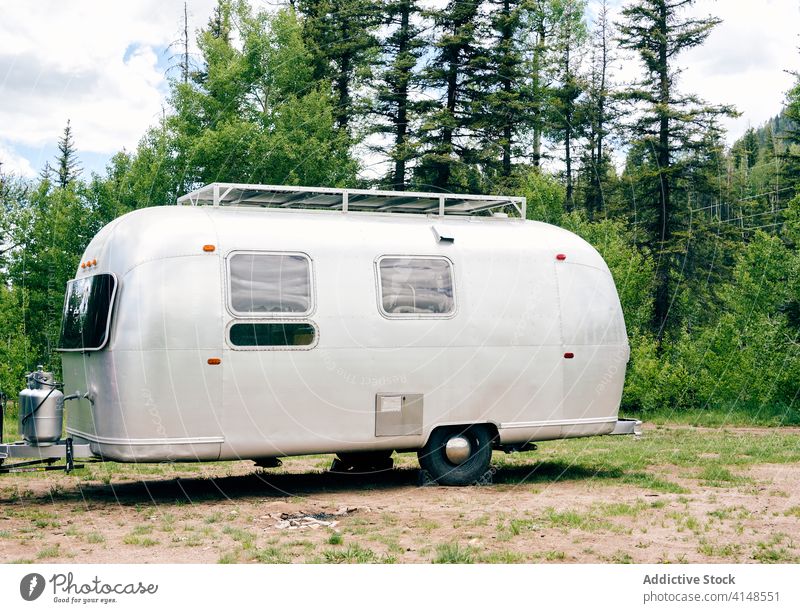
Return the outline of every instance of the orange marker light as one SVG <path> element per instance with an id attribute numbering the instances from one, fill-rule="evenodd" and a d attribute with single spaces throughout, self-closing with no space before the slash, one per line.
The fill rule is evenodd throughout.
<path id="1" fill-rule="evenodd" d="M 208 252 L 214 252 L 215 250 L 215 245 L 208 244 L 203 246 L 203 251 Z"/>
<path id="2" fill-rule="evenodd" d="M 206 361 L 210 365 L 217 365 L 221 364 L 221 359 L 219 358 L 210 358 Z"/>
<path id="3" fill-rule="evenodd" d="M 86 263 L 84 262 L 81 263 L 81 268 L 84 269 L 86 268 Z"/>
<path id="4" fill-rule="evenodd" d="M 95 259 L 93 259 L 91 263 L 92 266 L 96 266 L 97 264 L 97 260 Z"/>

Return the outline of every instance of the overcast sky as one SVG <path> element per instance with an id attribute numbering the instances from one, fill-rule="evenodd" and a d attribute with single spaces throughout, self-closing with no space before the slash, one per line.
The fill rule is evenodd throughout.
<path id="1" fill-rule="evenodd" d="M 167 69 L 175 63 L 170 45 L 180 38 L 183 0 L 138 0 L 131 2 L 92 0 L 27 0 L 0 0 L 0 156 L 5 170 L 33 177 L 55 154 L 55 144 L 69 118 L 72 123 L 83 166 L 88 171 L 102 172 L 110 156 L 124 147 L 133 150 L 146 128 L 156 122 L 166 106 Z M 705 15 L 711 13 L 724 19 L 703 47 L 681 56 L 683 90 L 694 92 L 711 102 L 734 104 L 743 116 L 726 121 L 732 141 L 750 125 L 757 126 L 778 112 L 792 80 L 786 69 L 799 69 L 800 0 L 698 0 L 692 11 Z M 193 31 L 206 23 L 216 0 L 189 0 L 190 26 Z M 635 74 L 635 66 L 621 59 L 617 72 L 621 78 Z M 262 0 L 254 5 L 274 5 L 276 0 Z M 614 1 L 615 9 L 625 3 Z"/>

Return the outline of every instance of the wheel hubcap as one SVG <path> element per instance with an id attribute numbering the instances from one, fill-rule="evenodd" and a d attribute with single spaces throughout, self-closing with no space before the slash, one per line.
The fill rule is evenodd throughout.
<path id="1" fill-rule="evenodd" d="M 471 455 L 471 444 L 464 436 L 456 436 L 449 439 L 446 444 L 445 449 L 446 456 L 449 461 L 455 465 L 459 465 L 465 462 Z"/>

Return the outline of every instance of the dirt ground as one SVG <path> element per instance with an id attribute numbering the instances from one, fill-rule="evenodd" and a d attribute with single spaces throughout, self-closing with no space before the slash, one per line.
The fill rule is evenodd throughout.
<path id="1" fill-rule="evenodd" d="M 565 446 L 548 453 L 543 444 L 541 451 L 519 455 L 510 465 L 496 452 L 494 484 L 459 488 L 419 486 L 416 460 L 412 454 L 397 455 L 394 470 L 367 475 L 337 475 L 326 471 L 330 456 L 285 459 L 283 469 L 261 471 L 250 462 L 188 466 L 129 467 L 123 472 L 80 471 L 68 476 L 58 472 L 44 475 L 13 474 L 0 476 L 0 562 L 183 563 L 251 562 L 274 563 L 303 562 L 616 562 L 620 563 L 699 562 L 796 562 L 800 560 L 800 462 L 743 464 L 698 478 L 694 467 L 665 462 L 649 465 L 644 472 L 605 469 L 597 464 L 564 463 Z M 769 432 L 765 429 L 732 429 L 727 435 L 753 438 Z M 714 451 L 697 454 L 698 465 L 716 460 Z M 693 429 L 692 436 L 703 437 L 701 429 Z M 800 437 L 795 433 L 788 450 Z"/>

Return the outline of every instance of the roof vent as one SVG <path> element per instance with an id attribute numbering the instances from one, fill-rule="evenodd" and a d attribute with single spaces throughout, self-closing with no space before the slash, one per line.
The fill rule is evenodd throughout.
<path id="1" fill-rule="evenodd" d="M 434 226 L 431 226 L 435 238 L 437 242 L 442 243 L 450 244 L 454 243 L 455 238 L 451 234 L 442 232 Z"/>

